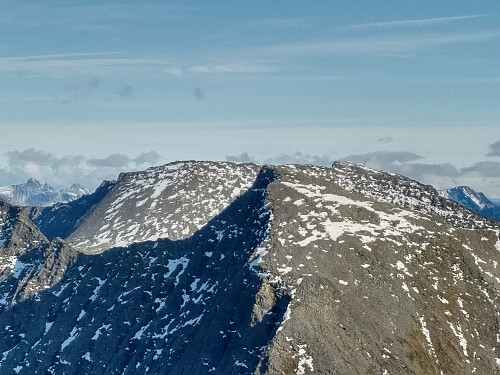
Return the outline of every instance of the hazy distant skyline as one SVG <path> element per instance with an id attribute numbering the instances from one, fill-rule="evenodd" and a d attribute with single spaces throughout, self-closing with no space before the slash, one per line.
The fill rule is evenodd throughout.
<path id="1" fill-rule="evenodd" d="M 448 1 L 402 3 L 398 1 L 268 2 L 237 3 L 233 2 L 107 1 L 0 1 L 0 82 L 0 185 L 23 182 L 29 176 L 60 186 L 78 182 L 94 188 L 103 178 L 115 178 L 119 172 L 182 159 L 236 160 L 262 162 L 300 162 L 324 164 L 347 157 L 357 162 L 393 170 L 441 188 L 465 183 L 493 198 L 500 198 L 500 2 L 490 1 L 460 3 Z"/>

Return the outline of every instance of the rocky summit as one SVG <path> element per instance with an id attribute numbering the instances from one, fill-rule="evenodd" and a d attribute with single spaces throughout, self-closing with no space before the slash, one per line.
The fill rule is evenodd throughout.
<path id="1" fill-rule="evenodd" d="M 279 166 L 187 161 L 120 175 L 116 181 L 106 181 L 93 193 L 71 202 L 47 207 L 19 207 L 0 201 L 0 327 L 0 374 L 459 374 L 500 374 L 500 231 L 499 222 L 480 216 L 456 202 L 444 198 L 433 188 L 401 176 L 344 162 L 335 163 L 331 168 L 295 165 Z"/>

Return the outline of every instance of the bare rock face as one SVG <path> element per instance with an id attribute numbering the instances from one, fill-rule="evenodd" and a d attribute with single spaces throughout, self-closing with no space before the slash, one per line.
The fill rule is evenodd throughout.
<path id="1" fill-rule="evenodd" d="M 500 313 L 499 294 L 500 230 L 496 223 L 442 197 L 432 188 L 400 176 L 341 162 L 330 168 L 308 166 L 257 166 L 249 164 L 183 162 L 124 175 L 95 193 L 68 204 L 29 212 L 0 202 L 0 326 L 0 373 L 5 374 L 389 374 L 499 374 L 500 362 Z"/>
<path id="2" fill-rule="evenodd" d="M 64 275 L 67 268 L 76 258 L 77 253 L 59 238 L 49 241 L 29 219 L 24 209 L 13 206 L 0 200 L 0 312 L 4 306 L 11 306 L 18 302 L 34 296 L 40 291 L 50 288 L 59 282 Z"/>
<path id="3" fill-rule="evenodd" d="M 277 168 L 280 179 L 269 188 L 269 205 L 273 213 L 272 233 L 267 243 L 268 252 L 260 264 L 273 280 L 289 289 L 292 299 L 289 308 L 290 313 L 270 346 L 268 353 L 270 374 L 295 373 L 368 374 L 373 373 L 444 374 L 498 373 L 498 300 L 500 249 L 499 231 L 490 222 L 460 209 L 458 219 L 447 214 L 442 217 L 431 214 L 433 207 L 423 207 L 430 199 L 417 204 L 420 212 L 373 199 L 361 189 L 352 188 L 343 178 L 343 183 L 349 190 L 333 182 L 339 178 L 335 170 L 295 167 Z M 393 189 L 386 189 L 386 201 L 399 195 L 399 181 Z M 465 218 L 476 227 L 483 224 L 482 230 L 461 229 Z M 413 197 L 419 187 L 416 182 L 410 191 Z M 369 180 L 365 174 L 358 175 L 361 181 Z M 420 196 L 428 196 L 426 187 Z"/>

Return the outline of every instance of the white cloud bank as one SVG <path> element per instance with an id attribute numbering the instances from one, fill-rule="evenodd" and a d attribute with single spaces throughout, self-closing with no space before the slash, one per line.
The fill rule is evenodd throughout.
<path id="1" fill-rule="evenodd" d="M 423 183 L 432 185 L 439 189 L 449 188 L 460 185 L 467 185 L 476 190 L 484 192 L 489 198 L 500 199 L 500 162 L 490 158 L 500 158 L 500 141 L 488 145 L 489 151 L 484 155 L 490 159 L 459 167 L 455 164 L 447 163 L 426 162 L 426 158 L 416 153 L 405 151 L 383 151 L 357 154 L 341 157 L 329 155 L 317 155 L 302 152 L 286 153 L 257 157 L 245 152 L 238 154 L 225 156 L 226 160 L 238 162 L 252 162 L 258 164 L 311 164 L 329 167 L 336 160 L 347 160 L 373 168 L 390 171 L 404 175 Z M 80 154 L 60 156 L 31 148 L 23 151 L 10 151 L 3 154 L 4 162 L 0 169 L 0 186 L 24 182 L 31 177 L 58 187 L 68 186 L 75 182 L 92 189 L 99 185 L 103 180 L 116 179 L 120 172 L 140 170 L 169 161 L 154 151 L 145 152 L 133 157 L 120 153 L 114 153 L 104 156 L 91 158 Z"/>
<path id="2" fill-rule="evenodd" d="M 340 160 L 346 160 L 372 168 L 394 172 L 416 180 L 422 183 L 431 185 L 439 189 L 444 189 L 462 185 L 466 185 L 484 193 L 491 199 L 500 199 L 500 162 L 490 161 L 484 161 L 475 163 L 470 166 L 460 168 L 450 163 L 425 163 L 423 156 L 414 153 L 401 151 L 392 152 L 382 151 L 341 157 Z M 330 166 L 334 160 L 326 156 L 309 155 L 298 152 L 293 154 L 281 154 L 275 157 L 263 159 L 258 159 L 245 152 L 239 155 L 228 155 L 225 159 L 240 162 L 253 162 L 261 164 L 312 164 L 326 166 Z M 491 152 L 487 156 L 500 156 L 500 141 L 490 145 Z"/>
<path id="3" fill-rule="evenodd" d="M 139 154 L 135 159 L 123 154 L 112 154 L 103 158 L 88 158 L 82 155 L 67 155 L 60 157 L 50 153 L 31 148 L 23 151 L 9 151 L 4 154 L 6 161 L 5 166 L 0 169 L 0 186 L 21 183 L 25 182 L 30 177 L 35 178 L 42 182 L 46 182 L 56 187 L 66 187 L 74 183 L 78 183 L 92 190 L 104 180 L 116 179 L 120 172 L 127 171 L 140 170 L 159 163 L 162 159 L 160 155 L 154 151 Z"/>

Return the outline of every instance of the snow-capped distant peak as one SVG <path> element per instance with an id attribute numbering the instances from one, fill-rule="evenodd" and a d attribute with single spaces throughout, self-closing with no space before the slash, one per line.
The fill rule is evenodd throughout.
<path id="1" fill-rule="evenodd" d="M 26 183 L 0 187 L 0 197 L 14 205 L 25 206 L 48 206 L 57 203 L 57 202 L 66 203 L 79 198 L 90 193 L 85 187 L 77 184 L 72 185 L 69 189 L 63 189 L 59 191 L 46 183 L 44 184 L 33 178 L 29 178 Z"/>
<path id="2" fill-rule="evenodd" d="M 453 188 L 441 191 L 440 195 L 444 197 L 455 201 L 477 212 L 485 209 L 492 208 L 496 206 L 496 204 L 489 200 L 482 192 L 478 192 L 471 188 L 467 186 L 458 186 Z"/>

